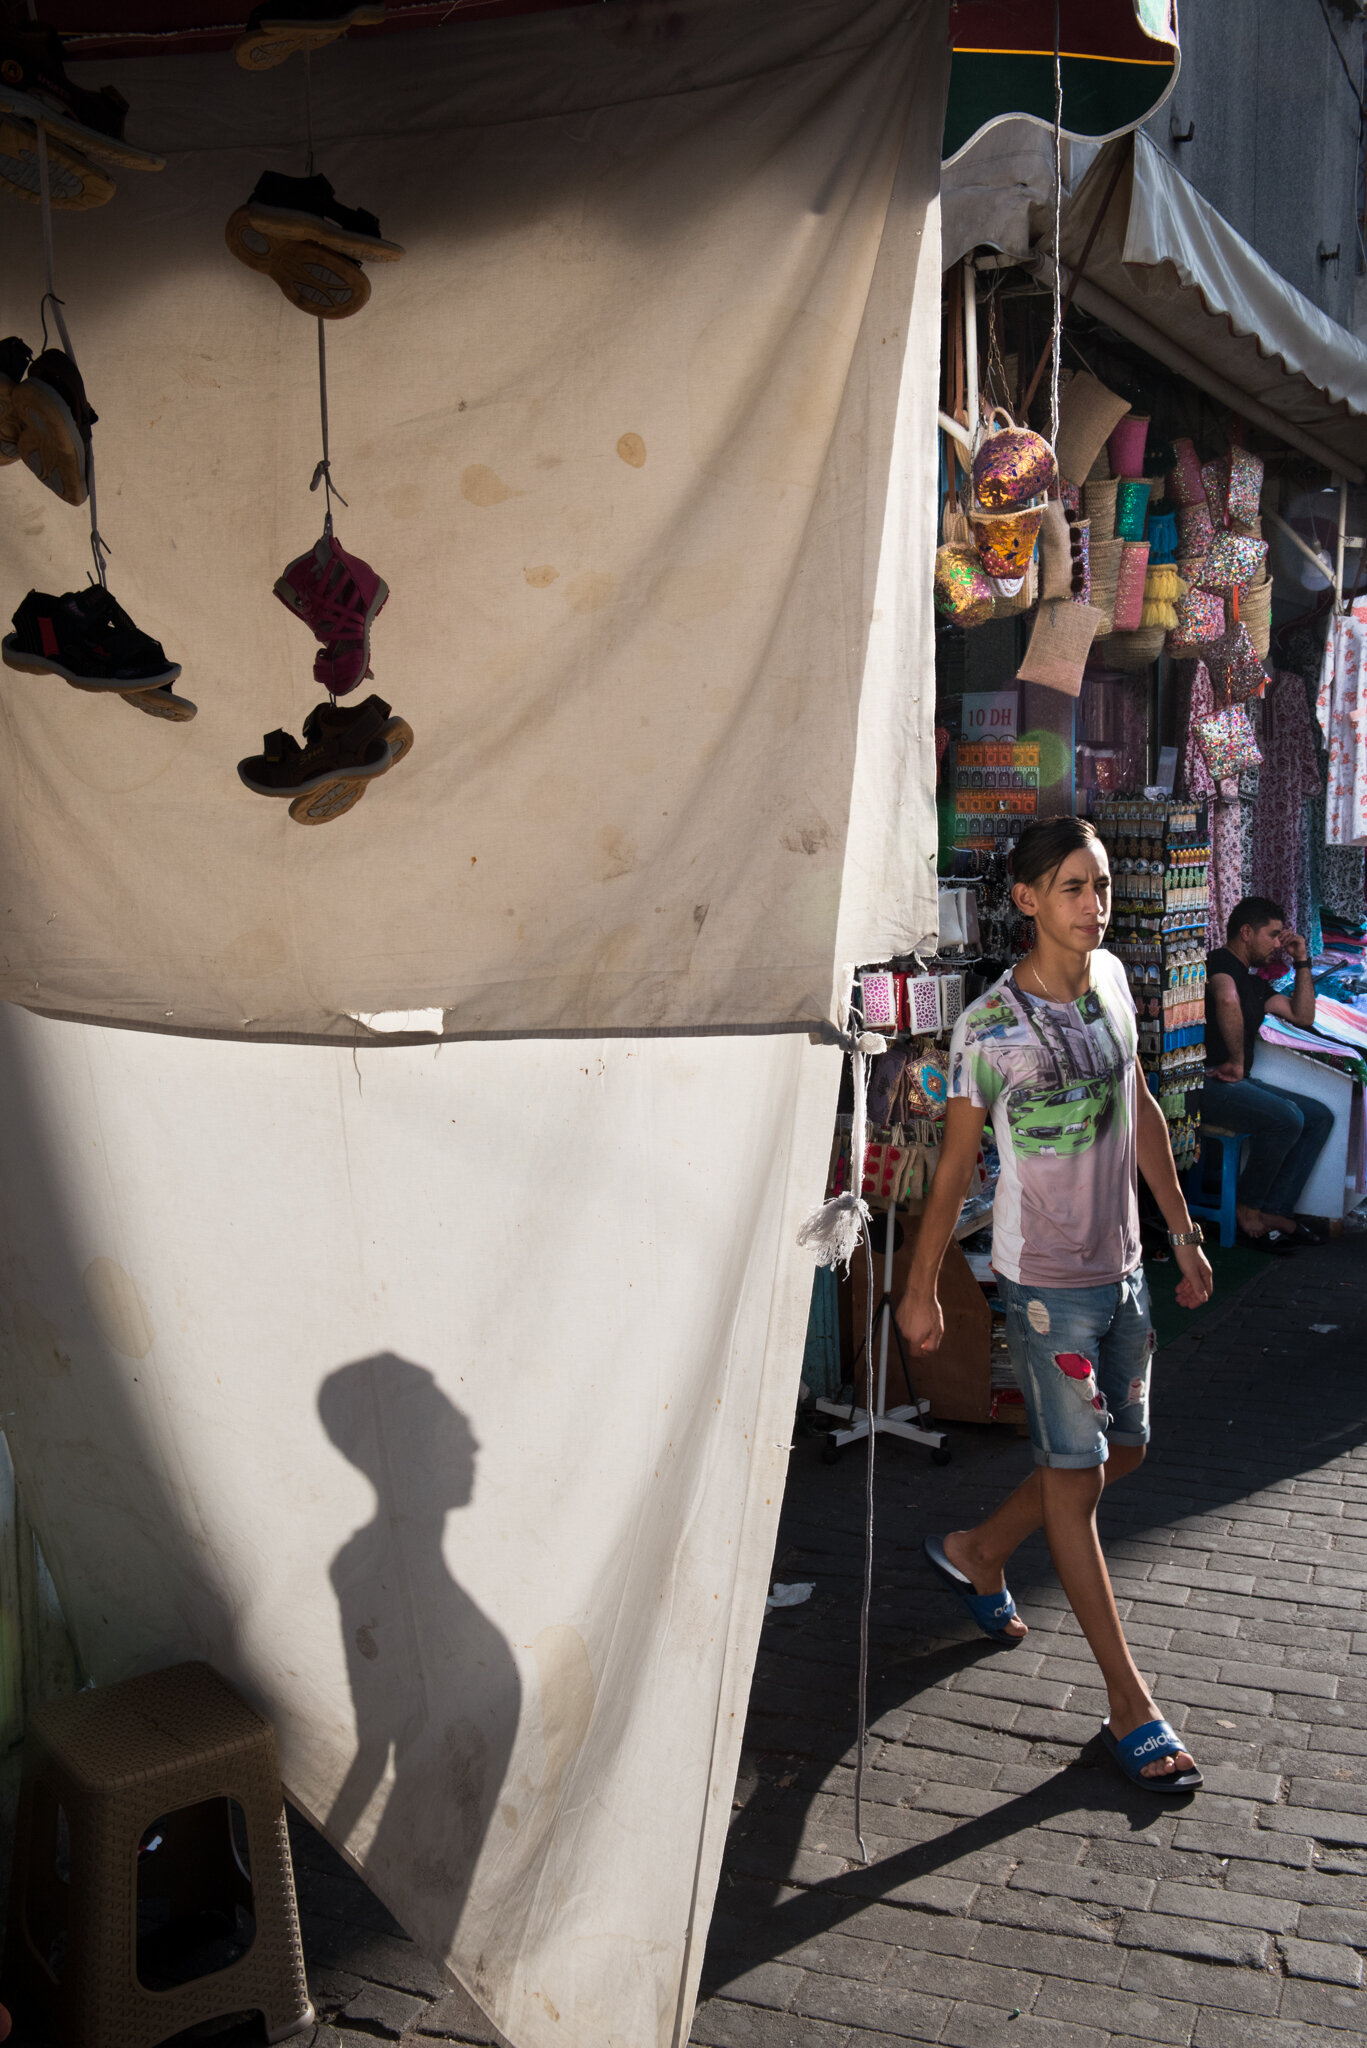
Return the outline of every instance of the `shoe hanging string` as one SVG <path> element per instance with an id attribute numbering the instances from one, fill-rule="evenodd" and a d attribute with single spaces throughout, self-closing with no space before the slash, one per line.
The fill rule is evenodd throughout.
<path id="1" fill-rule="evenodd" d="M 63 349 L 75 368 L 79 368 L 64 316 L 63 302 L 56 292 L 49 159 L 45 127 L 40 123 L 35 124 L 46 276 L 46 288 L 40 308 L 44 345 L 47 346 L 47 308 L 50 303 Z M 90 541 L 97 579 L 101 588 L 108 589 L 106 559 L 109 550 L 99 531 L 93 442 L 86 436 L 86 471 L 90 521 Z M 76 422 L 78 432 L 83 431 L 83 422 Z"/>
<path id="2" fill-rule="evenodd" d="M 1061 225 L 1062 186 L 1062 96 L 1060 0 L 1054 0 L 1054 84 L 1055 106 L 1053 129 L 1054 165 L 1053 307 L 1050 382 L 1050 444 L 1056 449 L 1059 427 L 1060 395 L 1060 367 L 1062 332 Z"/>
<path id="3" fill-rule="evenodd" d="M 322 455 L 313 472 L 310 490 L 316 493 L 321 483 L 325 496 L 324 535 L 330 539 L 333 534 L 333 499 L 345 507 L 347 502 L 333 484 L 330 462 L 325 323 L 320 317 L 317 322 L 321 441 Z M 306 140 L 306 176 L 313 176 L 315 167 L 313 99 L 310 52 L 306 47 L 304 54 Z"/>

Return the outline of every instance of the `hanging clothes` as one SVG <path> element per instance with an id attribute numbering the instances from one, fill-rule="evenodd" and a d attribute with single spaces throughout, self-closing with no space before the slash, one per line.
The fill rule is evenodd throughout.
<path id="1" fill-rule="evenodd" d="M 1367 845 L 1367 627 L 1352 616 L 1335 615 L 1324 650 L 1316 712 L 1329 756 L 1327 791 L 1327 843 L 1332 846 Z"/>
<path id="2" fill-rule="evenodd" d="M 1319 922 L 1312 899 L 1308 833 L 1309 801 L 1321 792 L 1321 775 L 1312 719 L 1303 682 L 1298 675 L 1275 671 L 1264 699 L 1262 751 L 1258 802 L 1253 808 L 1251 893 L 1263 895 L 1280 904 L 1296 930 L 1309 939 L 1307 928 Z"/>
<path id="3" fill-rule="evenodd" d="M 1354 921 L 1364 915 L 1364 893 L 1367 882 L 1367 857 L 1362 846 L 1343 846 L 1328 844 L 1325 758 L 1320 753 L 1321 787 L 1309 808 L 1307 830 L 1310 843 L 1311 894 L 1317 913 L 1325 910 Z M 1282 670 L 1299 674 L 1311 705 L 1317 701 L 1324 653 L 1323 639 L 1311 621 L 1292 626 L 1280 637 Z M 1305 931 L 1308 944 L 1312 933 Z"/>
<path id="4" fill-rule="evenodd" d="M 1228 917 L 1243 894 L 1242 806 L 1237 778 L 1213 779 L 1195 731 L 1196 720 L 1214 715 L 1216 704 L 1210 674 L 1203 661 L 1194 662 L 1178 726 L 1184 736 L 1180 783 L 1184 794 L 1207 802 L 1211 848 L 1208 933 L 1211 950 L 1225 946 Z"/>

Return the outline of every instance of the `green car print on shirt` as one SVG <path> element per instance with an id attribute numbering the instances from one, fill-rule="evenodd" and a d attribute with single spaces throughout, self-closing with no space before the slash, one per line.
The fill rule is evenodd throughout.
<path id="1" fill-rule="evenodd" d="M 1112 1076 L 1104 1075 L 1063 1089 L 1039 1088 L 1015 1090 L 1008 1101 L 1008 1119 L 1014 1145 L 1025 1156 L 1074 1156 L 1091 1148 L 1100 1124 L 1112 1101 Z"/>

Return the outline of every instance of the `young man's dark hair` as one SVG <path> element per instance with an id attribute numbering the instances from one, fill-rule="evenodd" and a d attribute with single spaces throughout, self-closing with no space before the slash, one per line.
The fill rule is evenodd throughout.
<path id="1" fill-rule="evenodd" d="M 1012 882 L 1032 886 L 1051 877 L 1069 855 L 1097 841 L 1099 835 L 1089 820 L 1071 816 L 1061 816 L 1056 818 L 1037 820 L 1023 831 L 1011 857 Z"/>
<path id="2" fill-rule="evenodd" d="M 1227 920 L 1226 933 L 1227 942 L 1235 942 L 1245 925 L 1256 931 L 1274 922 L 1283 924 L 1287 921 L 1284 909 L 1271 899 L 1261 896 L 1250 896 L 1237 903 Z"/>

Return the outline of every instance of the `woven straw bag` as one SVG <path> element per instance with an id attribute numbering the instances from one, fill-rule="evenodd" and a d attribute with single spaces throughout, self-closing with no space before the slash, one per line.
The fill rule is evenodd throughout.
<path id="1" fill-rule="evenodd" d="M 1254 649 L 1260 660 L 1265 660 L 1270 650 L 1272 587 L 1271 578 L 1265 575 L 1263 579 L 1250 585 L 1241 597 L 1239 609 L 1241 621 L 1247 625 Z"/>
<path id="2" fill-rule="evenodd" d="M 1116 503 L 1120 480 L 1113 478 L 1088 480 L 1083 488 L 1083 508 L 1090 522 L 1094 546 L 1098 539 L 1109 540 L 1116 536 Z"/>
<path id="3" fill-rule="evenodd" d="M 1108 668 L 1128 672 L 1145 668 L 1158 658 L 1164 647 L 1166 632 L 1162 626 L 1151 626 L 1128 632 L 1112 633 L 1097 642 L 1097 656 Z"/>
<path id="4" fill-rule="evenodd" d="M 1112 631 L 1121 559 L 1125 543 L 1116 538 L 1097 540 L 1094 529 L 1090 540 L 1091 604 L 1102 613 L 1102 622 L 1098 629 L 1101 634 Z"/>
<path id="5" fill-rule="evenodd" d="M 1088 477 L 1110 434 L 1129 411 L 1128 403 L 1109 390 L 1087 371 L 1080 371 L 1072 377 L 1060 401 L 1058 430 L 1055 449 L 1060 475 L 1073 483 Z"/>
<path id="6" fill-rule="evenodd" d="M 1018 679 L 1044 686 L 1076 698 L 1080 693 L 1083 672 L 1101 616 L 1093 606 L 1079 604 L 1066 599 L 1042 601 L 1026 653 L 1018 671 Z"/>

